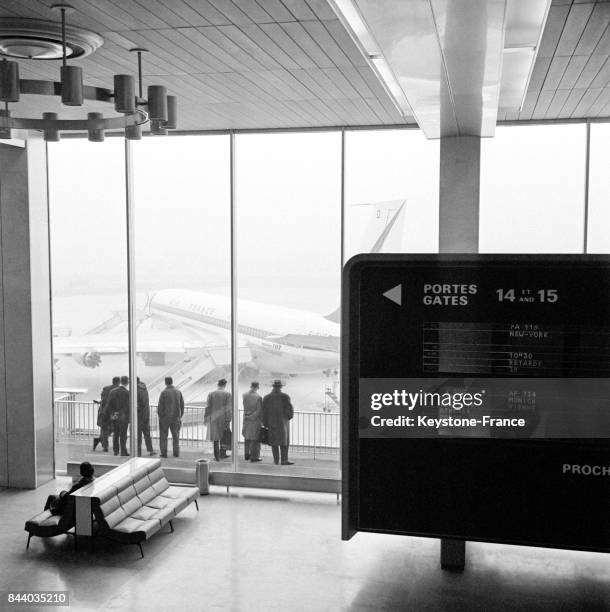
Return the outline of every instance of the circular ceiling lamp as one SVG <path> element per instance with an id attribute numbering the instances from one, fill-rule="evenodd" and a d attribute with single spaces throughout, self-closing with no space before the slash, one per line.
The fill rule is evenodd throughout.
<path id="1" fill-rule="evenodd" d="M 4 58 L 0 63 L 0 102 L 4 102 L 4 109 L 0 109 L 0 138 L 11 138 L 12 129 L 33 129 L 43 131 L 45 140 L 58 142 L 60 131 L 87 131 L 89 140 L 97 142 L 103 141 L 105 130 L 123 130 L 127 139 L 141 139 L 141 126 L 150 120 L 152 134 L 162 135 L 177 127 L 177 100 L 175 96 L 168 96 L 165 87 L 158 85 L 148 86 L 147 99 L 143 99 L 142 78 L 142 55 L 147 49 L 131 49 L 138 55 L 138 96 L 135 91 L 135 80 L 132 75 L 120 74 L 114 76 L 114 90 L 84 86 L 81 66 L 69 65 L 67 60 L 89 55 L 103 44 L 103 39 L 95 33 L 66 25 L 66 15 L 75 10 L 68 4 L 55 4 L 51 8 L 61 13 L 61 29 L 55 22 L 26 19 L 3 19 L 0 28 L 0 53 Z M 88 113 L 86 119 L 61 119 L 56 112 L 42 112 L 42 119 L 12 117 L 8 104 L 19 102 L 21 94 L 30 94 L 60 96 L 63 104 L 69 106 L 82 106 L 84 99 L 112 103 L 119 116 L 106 118 L 100 113 Z M 25 79 L 19 79 L 19 64 L 7 58 L 36 60 L 61 60 L 60 82 Z"/>
<path id="2" fill-rule="evenodd" d="M 19 18 L 2 18 L 0 25 L 0 54 L 9 57 L 19 59 L 54 60 L 63 59 L 63 47 L 62 34 L 56 22 L 42 20 Z M 102 45 L 104 41 L 98 34 L 79 28 L 66 25 L 65 31 L 66 39 L 66 56 L 71 59 L 79 57 L 84 57 L 92 53 Z M 71 12 L 68 6 L 64 5 L 66 15 Z"/>

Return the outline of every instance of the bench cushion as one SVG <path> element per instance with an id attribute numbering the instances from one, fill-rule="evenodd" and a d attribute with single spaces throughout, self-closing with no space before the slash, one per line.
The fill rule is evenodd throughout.
<path id="1" fill-rule="evenodd" d="M 199 491 L 196 487 L 190 487 L 170 486 L 163 492 L 162 497 L 166 498 L 171 500 L 171 507 L 173 507 L 176 514 L 180 512 L 198 497 Z"/>
<path id="2" fill-rule="evenodd" d="M 148 505 L 151 500 L 157 497 L 157 494 L 153 488 L 149 486 L 149 488 L 145 490 L 138 494 L 139 499 L 140 499 L 143 505 Z"/>
<path id="3" fill-rule="evenodd" d="M 55 515 L 51 514 L 50 510 L 45 510 L 37 514 L 27 521 L 26 521 L 24 529 L 32 535 L 43 537 L 51 537 L 65 533 L 73 527 L 75 522 L 74 505 L 74 498 L 70 495 L 65 498 L 65 506 L 63 515 Z"/>
<path id="4" fill-rule="evenodd" d="M 132 483 L 118 492 L 117 497 L 119 498 L 121 505 L 125 506 L 125 503 L 137 496 L 136 490 Z"/>
<path id="5" fill-rule="evenodd" d="M 127 514 L 121 506 L 107 516 L 103 516 L 108 527 L 112 529 L 126 518 L 127 518 Z"/>
<path id="6" fill-rule="evenodd" d="M 137 519 L 146 521 L 151 519 L 157 513 L 158 509 L 146 506 L 142 506 L 142 507 L 135 511 L 131 516 Z"/>
<path id="7" fill-rule="evenodd" d="M 129 542 L 137 542 L 148 539 L 152 535 L 161 529 L 161 525 L 160 521 L 155 519 L 151 520 L 141 520 L 131 517 L 127 517 L 112 529 L 112 535 L 115 536 L 124 536 L 125 540 Z"/>
<path id="8" fill-rule="evenodd" d="M 188 486 L 170 486 L 161 494 L 165 497 L 169 497 L 177 499 L 186 499 L 189 503 L 195 500 L 199 495 L 199 489 L 196 487 Z"/>
<path id="9" fill-rule="evenodd" d="M 143 506 L 141 501 L 136 495 L 127 502 L 121 505 L 125 511 L 128 516 L 130 516 L 136 511 Z"/>
<path id="10" fill-rule="evenodd" d="M 26 522 L 25 526 L 25 530 L 34 535 L 42 537 L 51 537 L 65 532 L 66 530 L 61 528 L 60 525 L 61 516 L 57 515 L 52 515 L 50 511 L 46 510 L 36 515 Z"/>
<path id="11" fill-rule="evenodd" d="M 145 476 L 134 482 L 134 487 L 138 495 L 144 491 L 150 488 L 150 478 L 149 480 L 147 473 Z"/>
<path id="12" fill-rule="evenodd" d="M 172 500 L 170 498 L 164 497 L 160 495 L 156 495 L 156 496 L 147 502 L 146 506 L 157 509 L 160 509 L 166 507 L 171 504 Z"/>
<path id="13" fill-rule="evenodd" d="M 155 510 L 155 513 L 152 517 L 152 519 L 160 521 L 161 526 L 165 525 L 176 516 L 173 508 L 169 507 L 159 509 Z"/>
<path id="14" fill-rule="evenodd" d="M 108 500 L 99 506 L 104 516 L 108 516 L 113 512 L 121 506 L 120 502 L 119 497 L 115 496 L 108 499 Z"/>

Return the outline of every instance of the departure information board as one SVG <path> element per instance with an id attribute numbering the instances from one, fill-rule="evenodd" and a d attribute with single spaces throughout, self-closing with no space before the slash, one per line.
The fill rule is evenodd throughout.
<path id="1" fill-rule="evenodd" d="M 610 507 L 610 258 L 598 256 L 406 256 L 374 255 L 357 257 L 346 265 L 344 279 L 342 404 L 343 408 L 344 538 L 359 530 L 404 533 L 599 550 L 610 550 L 610 528 L 607 518 Z M 588 503 L 586 524 L 575 525 L 567 516 L 581 511 Z"/>

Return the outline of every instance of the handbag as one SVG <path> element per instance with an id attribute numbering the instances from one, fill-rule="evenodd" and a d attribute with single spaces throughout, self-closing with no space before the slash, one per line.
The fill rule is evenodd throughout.
<path id="1" fill-rule="evenodd" d="M 261 444 L 269 445 L 269 432 L 268 428 L 262 426 L 260 427 L 259 436 L 259 440 Z"/>
<path id="2" fill-rule="evenodd" d="M 221 447 L 231 448 L 232 444 L 232 432 L 230 428 L 231 427 L 227 425 L 222 435 L 220 442 Z"/>

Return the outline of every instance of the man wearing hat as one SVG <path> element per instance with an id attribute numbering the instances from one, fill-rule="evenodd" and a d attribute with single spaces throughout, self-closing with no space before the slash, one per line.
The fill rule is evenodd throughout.
<path id="1" fill-rule="evenodd" d="M 262 399 L 258 392 L 259 388 L 259 383 L 255 381 L 251 383 L 250 390 L 243 394 L 243 422 L 242 433 L 245 441 L 244 445 L 245 455 L 244 457 L 246 461 L 257 462 L 262 460 L 260 457 L 260 450 L 261 444 L 259 440 L 262 421 Z"/>
<path id="2" fill-rule="evenodd" d="M 268 442 L 271 446 L 275 465 L 279 464 L 281 459 L 281 465 L 294 465 L 288 458 L 290 420 L 293 418 L 294 411 L 289 396 L 281 391 L 283 385 L 281 380 L 274 380 L 272 391 L 263 398 L 263 425 L 269 430 L 268 437 Z"/>

